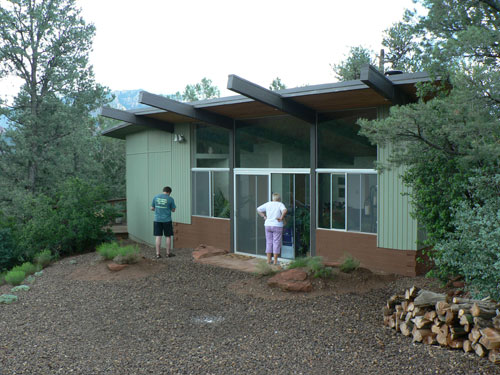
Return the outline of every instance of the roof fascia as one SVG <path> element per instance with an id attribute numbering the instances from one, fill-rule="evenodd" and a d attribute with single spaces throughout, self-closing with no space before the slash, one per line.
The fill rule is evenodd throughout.
<path id="1" fill-rule="evenodd" d="M 152 128 L 169 132 L 173 134 L 174 128 L 174 124 L 164 121 L 156 119 L 150 118 L 125 111 L 109 107 L 102 107 L 100 110 L 100 115 L 106 117 L 132 124 L 139 125 L 145 127 Z"/>
<path id="2" fill-rule="evenodd" d="M 383 74 L 379 72 L 376 68 L 368 64 L 362 67 L 360 73 L 360 81 L 367 85 L 385 98 L 389 100 L 394 104 L 399 105 L 408 103 L 409 99 L 407 95 L 397 87 L 394 84 L 394 83 Z"/>
<path id="3" fill-rule="evenodd" d="M 275 108 L 283 112 L 303 120 L 314 125 L 316 121 L 316 112 L 310 108 L 286 98 L 279 94 L 242 78 L 236 75 L 229 75 L 227 87 L 228 89 L 239 93 L 247 97 Z"/>
<path id="4" fill-rule="evenodd" d="M 233 129 L 234 120 L 228 117 L 197 108 L 190 104 L 179 102 L 175 100 L 169 99 L 162 96 L 142 91 L 139 95 L 138 102 L 144 104 L 181 115 L 203 122 L 229 129 Z"/>

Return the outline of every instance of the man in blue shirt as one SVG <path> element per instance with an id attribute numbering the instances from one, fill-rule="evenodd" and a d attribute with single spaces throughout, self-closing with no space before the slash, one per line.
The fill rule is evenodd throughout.
<path id="1" fill-rule="evenodd" d="M 173 229 L 171 213 L 176 211 L 176 206 L 174 200 L 170 195 L 172 190 L 169 186 L 163 187 L 163 193 L 156 195 L 153 199 L 151 207 L 151 210 L 155 212 L 154 225 L 154 235 L 156 238 L 156 259 L 161 258 L 160 251 L 162 236 L 165 235 L 166 239 L 166 257 L 172 257 L 176 255 L 170 252 L 171 242 L 171 237 L 173 234 Z"/>

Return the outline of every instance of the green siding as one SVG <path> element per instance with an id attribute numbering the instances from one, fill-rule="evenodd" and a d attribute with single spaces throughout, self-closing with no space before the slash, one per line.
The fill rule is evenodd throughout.
<path id="1" fill-rule="evenodd" d="M 377 246 L 384 248 L 404 250 L 417 250 L 417 234 L 418 230 L 417 221 L 411 217 L 412 206 L 407 195 L 408 190 L 404 185 L 400 176 L 405 172 L 403 167 L 385 169 L 378 174 L 378 227 Z M 378 147 L 378 162 L 383 163 L 387 162 L 391 153 L 390 147 Z M 379 111 L 379 118 L 387 114 L 387 110 L 384 108 Z"/>
<path id="2" fill-rule="evenodd" d="M 154 213 L 150 209 L 153 196 L 161 192 L 164 186 L 171 186 L 173 191 L 171 196 L 175 199 L 178 209 L 173 215 L 173 221 L 183 223 L 190 223 L 190 201 L 191 197 L 190 190 L 190 150 L 189 125 L 183 125 L 175 133 L 182 133 L 187 141 L 182 143 L 173 142 L 173 134 L 157 130 L 147 130 L 126 137 L 127 147 L 126 167 L 127 193 L 127 207 L 128 231 L 131 238 L 154 245 L 154 239 L 152 231 Z"/>
<path id="3" fill-rule="evenodd" d="M 177 208 L 175 215 L 175 221 L 180 223 L 191 224 L 191 151 L 190 147 L 191 143 L 191 133 L 189 124 L 175 124 L 175 133 L 184 135 L 185 142 L 172 142 L 172 180 L 176 182 L 172 188 L 173 189 L 172 196 L 176 198 Z"/>

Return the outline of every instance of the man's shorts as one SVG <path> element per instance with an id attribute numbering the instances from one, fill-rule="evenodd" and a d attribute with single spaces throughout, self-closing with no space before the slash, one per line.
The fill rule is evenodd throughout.
<path id="1" fill-rule="evenodd" d="M 173 235 L 173 228 L 172 221 L 166 222 L 156 222 L 155 220 L 154 225 L 154 236 L 160 236 L 164 235 L 164 236 L 168 237 Z"/>

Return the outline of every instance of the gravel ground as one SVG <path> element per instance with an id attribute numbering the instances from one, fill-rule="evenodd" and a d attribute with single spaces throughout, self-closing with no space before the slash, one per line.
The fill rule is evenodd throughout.
<path id="1" fill-rule="evenodd" d="M 189 249 L 180 249 L 174 258 L 158 260 L 164 265 L 161 271 L 146 277 L 120 281 L 96 281 L 74 280 L 70 276 L 78 267 L 96 265 L 99 257 L 94 253 L 74 257 L 75 265 L 66 258 L 46 269 L 27 292 L 19 292 L 20 301 L 9 305 L 0 305 L 0 375 L 15 374 L 335 374 L 500 374 L 500 367 L 474 355 L 433 346 L 412 343 L 411 339 L 383 326 L 381 310 L 389 296 L 414 284 L 425 283 L 423 278 L 400 278 L 368 293 L 332 293 L 314 297 L 295 295 L 282 299 L 265 298 L 237 292 L 230 286 L 254 278 L 251 274 L 194 263 Z M 142 252 L 151 259 L 155 250 L 143 246 Z M 11 289 L 4 285 L 0 290 L 0 294 Z"/>

